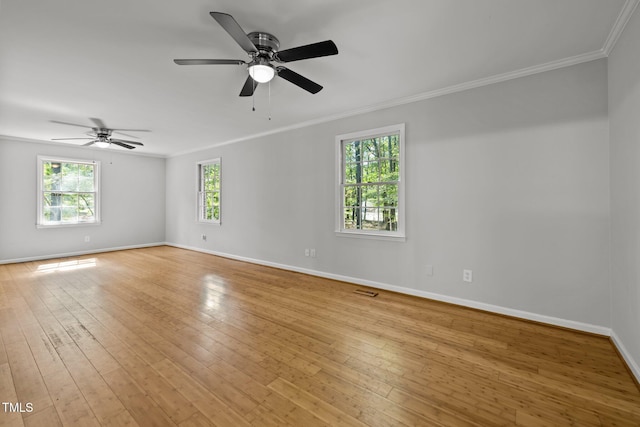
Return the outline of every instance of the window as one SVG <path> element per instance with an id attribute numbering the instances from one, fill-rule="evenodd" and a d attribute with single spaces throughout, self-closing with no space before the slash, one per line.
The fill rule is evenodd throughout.
<path id="1" fill-rule="evenodd" d="M 360 237 L 385 238 L 404 241 L 404 123 L 382 128 L 336 136 L 338 168 L 338 210 L 336 218 L 336 232 L 340 235 L 350 235 Z"/>
<path id="2" fill-rule="evenodd" d="M 210 223 L 220 223 L 220 210 L 221 206 L 220 201 L 221 179 L 221 164 L 219 158 L 198 163 L 198 190 L 197 201 L 198 221 Z"/>
<path id="3" fill-rule="evenodd" d="M 91 160 L 76 160 L 53 158 L 38 156 L 38 227 L 49 227 L 100 223 L 99 184 L 99 162 Z"/>

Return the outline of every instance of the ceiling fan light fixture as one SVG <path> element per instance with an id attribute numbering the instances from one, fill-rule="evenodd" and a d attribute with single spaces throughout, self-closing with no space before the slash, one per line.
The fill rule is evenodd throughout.
<path id="1" fill-rule="evenodd" d="M 275 75 L 275 71 L 273 67 L 267 63 L 259 63 L 248 66 L 249 75 L 253 78 L 252 79 L 259 83 L 266 83 L 273 79 Z"/>
<path id="2" fill-rule="evenodd" d="M 109 147 L 110 143 L 107 141 L 98 141 L 93 144 L 97 147 L 101 148 L 105 148 Z"/>

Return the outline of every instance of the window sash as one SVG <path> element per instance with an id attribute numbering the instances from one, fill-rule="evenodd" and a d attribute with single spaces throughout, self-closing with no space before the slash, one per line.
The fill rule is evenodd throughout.
<path id="1" fill-rule="evenodd" d="M 220 219 L 220 212 L 219 191 L 198 191 L 199 201 L 199 219 L 202 221 L 207 221 L 218 222 Z M 213 201 L 210 205 L 207 202 L 209 195 Z"/>
<path id="2" fill-rule="evenodd" d="M 198 222 L 219 224 L 221 219 L 221 163 L 219 158 L 197 163 L 197 219 Z"/>
<path id="3" fill-rule="evenodd" d="M 372 130 L 336 136 L 336 144 L 338 173 L 337 178 L 336 234 L 343 235 L 369 236 L 404 240 L 404 124 L 400 124 Z M 397 145 L 390 140 L 393 136 L 397 137 Z"/>
<path id="4" fill-rule="evenodd" d="M 45 156 L 38 156 L 38 180 L 37 227 L 55 227 L 64 226 L 100 224 L 99 176 L 100 162 L 65 158 L 53 158 Z M 45 171 L 48 165 L 60 171 L 48 175 Z"/>

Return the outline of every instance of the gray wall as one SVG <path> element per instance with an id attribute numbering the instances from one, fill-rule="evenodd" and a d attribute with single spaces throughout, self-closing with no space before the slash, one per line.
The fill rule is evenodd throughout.
<path id="1" fill-rule="evenodd" d="M 612 327 L 614 332 L 626 348 L 628 360 L 629 356 L 638 362 L 633 367 L 638 378 L 640 374 L 640 332 L 640 51 L 637 44 L 640 39 L 640 14 L 637 10 L 630 20 L 609 59 L 609 97 L 611 164 L 612 290 L 612 302 L 613 306 Z"/>
<path id="2" fill-rule="evenodd" d="M 89 149 L 6 139 L 0 139 L 0 262 L 53 256 L 63 254 L 97 251 L 104 249 L 143 245 L 165 242 L 165 159 L 118 153 L 112 150 Z M 98 226 L 86 226 L 66 228 L 36 229 L 37 206 L 37 155 L 48 155 L 101 161 L 101 180 L 102 224 Z M 85 243 L 84 236 L 90 236 L 90 242 Z"/>
<path id="3" fill-rule="evenodd" d="M 606 60 L 600 60 L 472 90 L 180 156 L 167 159 L 167 241 L 174 244 L 394 286 L 411 293 L 436 295 L 609 328 L 611 319 L 609 277 L 609 176 Z M 404 243 L 337 237 L 334 232 L 335 186 L 335 135 L 406 122 L 407 239 Z M 222 157 L 222 226 L 201 225 L 195 222 L 195 162 L 216 157 Z M 462 268 L 473 269 L 474 283 L 462 282 Z M 304 248 L 317 248 L 317 258 L 304 257 Z M 434 276 L 426 275 L 426 264 L 434 265 Z M 204 243 L 199 235 L 208 234 Z"/>

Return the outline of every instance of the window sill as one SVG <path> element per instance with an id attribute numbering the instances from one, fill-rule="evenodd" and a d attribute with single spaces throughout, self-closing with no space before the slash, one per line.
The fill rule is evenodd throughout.
<path id="1" fill-rule="evenodd" d="M 76 223 L 54 224 L 36 224 L 36 228 L 39 229 L 72 228 L 77 227 L 85 227 L 100 226 L 102 222 L 92 222 L 90 223 Z"/>
<path id="2" fill-rule="evenodd" d="M 339 231 L 335 231 L 336 236 L 340 237 L 353 238 L 375 240 L 379 240 L 401 242 L 406 242 L 406 236 L 398 234 L 385 234 L 370 232 L 361 232 Z"/>
<path id="3" fill-rule="evenodd" d="M 221 221 L 212 221 L 200 220 L 195 221 L 199 224 L 210 225 L 214 225 L 219 226 L 221 225 Z"/>

